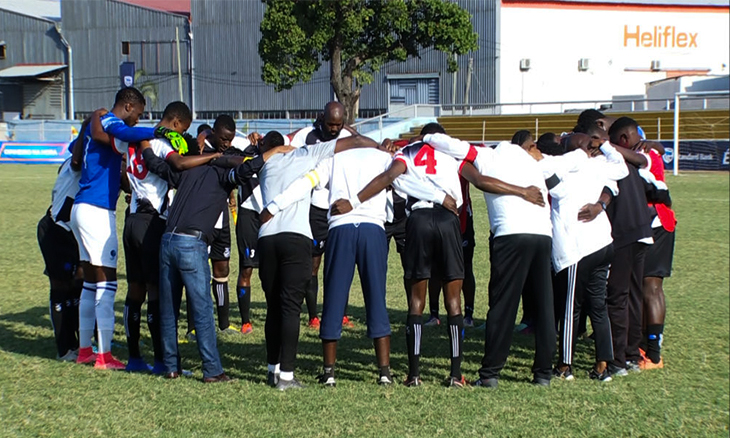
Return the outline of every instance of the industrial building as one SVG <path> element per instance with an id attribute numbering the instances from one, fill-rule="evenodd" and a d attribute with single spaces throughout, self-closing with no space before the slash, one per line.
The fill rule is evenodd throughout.
<path id="1" fill-rule="evenodd" d="M 645 96 L 648 83 L 685 75 L 727 75 L 730 49 L 728 0 L 604 0 L 600 1 L 454 0 L 471 14 L 480 50 L 458 57 L 459 71 L 455 75 L 447 72 L 446 54 L 428 49 L 419 58 L 385 65 L 370 84 L 363 88 L 359 106 L 359 117 L 373 116 L 415 104 L 424 104 L 425 116 L 432 116 L 452 105 L 472 104 L 486 112 L 528 112 L 529 103 L 595 100 L 609 101 L 620 96 Z M 5 114 L 27 114 L 18 106 L 19 84 L 55 84 L 53 90 L 64 90 L 62 102 L 53 101 L 62 110 L 41 112 L 59 119 L 70 113 L 78 118 L 101 106 L 108 107 L 121 83 L 120 64 L 133 62 L 136 73 L 126 74 L 148 97 L 149 116 L 158 117 L 167 102 L 181 99 L 190 104 L 199 118 L 210 118 L 224 112 L 240 118 L 312 118 L 333 95 L 329 80 L 329 67 L 325 62 L 311 81 L 278 93 L 261 80 L 261 62 L 257 50 L 265 5 L 259 0 L 60 0 L 60 26 L 50 20 L 6 12 L 0 14 L 0 42 L 6 41 L 8 57 L 20 44 L 33 47 L 21 50 L 40 59 L 0 59 L 0 70 L 30 63 L 58 66 L 49 70 L 22 71 L 25 79 L 7 78 L 0 72 L 3 88 L 4 101 L 13 100 L 13 112 L 5 102 Z M 544 107 L 544 111 L 563 111 L 565 107 Z M 35 50 L 47 41 L 48 49 Z"/>

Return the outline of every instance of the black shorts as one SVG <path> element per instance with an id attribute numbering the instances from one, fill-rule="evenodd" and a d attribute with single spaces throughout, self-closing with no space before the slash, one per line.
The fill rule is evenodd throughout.
<path id="1" fill-rule="evenodd" d="M 142 213 L 134 213 L 128 215 L 125 221 L 123 237 L 127 275 L 127 281 L 134 283 L 142 283 L 155 285 L 159 283 L 159 259 L 161 239 L 166 227 L 166 221 L 156 214 Z"/>
<path id="2" fill-rule="evenodd" d="M 72 232 L 56 224 L 49 215 L 45 215 L 38 223 L 37 232 L 38 241 L 45 264 L 45 273 L 50 278 L 56 280 L 72 280 L 79 264 L 79 254 L 78 245 Z"/>
<path id="3" fill-rule="evenodd" d="M 646 253 L 644 264 L 644 277 L 651 277 L 666 278 L 671 276 L 675 238 L 675 232 L 668 232 L 661 226 L 653 229 L 653 234 L 654 244 L 650 245 Z"/>
<path id="4" fill-rule="evenodd" d="M 313 245 L 312 256 L 315 257 L 324 254 L 329 227 L 327 216 L 328 210 L 319 208 L 314 206 L 310 206 L 310 225 L 313 238 Z"/>
<path id="5" fill-rule="evenodd" d="M 223 218 L 222 229 L 214 228 L 212 236 L 212 241 L 209 248 L 209 259 L 213 261 L 230 260 L 231 244 L 231 236 L 229 215 L 226 206 L 226 209 L 223 214 Z"/>
<path id="6" fill-rule="evenodd" d="M 239 254 L 239 258 L 240 266 L 244 268 L 258 268 L 259 264 L 259 258 L 257 250 L 258 235 L 260 227 L 260 221 L 259 214 L 255 211 L 243 208 L 239 208 L 236 226 L 237 243 Z"/>
<path id="7" fill-rule="evenodd" d="M 459 218 L 451 212 L 438 205 L 433 208 L 426 208 L 414 210 L 407 219 L 404 264 L 404 278 L 412 280 L 418 280 L 438 277 L 446 281 L 464 279 L 464 260 Z"/>
<path id="8" fill-rule="evenodd" d="M 406 233 L 406 221 L 408 221 L 404 218 L 392 223 L 385 223 L 385 230 L 388 243 L 388 247 L 390 244 L 390 239 L 392 238 L 395 240 L 397 252 L 401 254 L 405 251 Z"/>

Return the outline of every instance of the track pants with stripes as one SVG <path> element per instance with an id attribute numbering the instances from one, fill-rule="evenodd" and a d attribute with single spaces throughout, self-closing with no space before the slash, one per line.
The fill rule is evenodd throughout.
<path id="1" fill-rule="evenodd" d="M 567 292 L 563 322 L 561 326 L 560 341 L 560 363 L 568 365 L 572 364 L 573 354 L 581 310 L 585 309 L 591 321 L 595 340 L 596 356 L 596 361 L 605 361 L 609 362 L 613 360 L 613 348 L 610 325 L 606 301 L 608 270 L 613 257 L 613 245 L 611 244 L 581 259 L 579 263 L 570 266 L 557 274 L 567 276 Z"/>

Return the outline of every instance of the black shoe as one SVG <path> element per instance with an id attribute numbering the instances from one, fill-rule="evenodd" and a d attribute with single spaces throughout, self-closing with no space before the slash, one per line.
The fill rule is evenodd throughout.
<path id="1" fill-rule="evenodd" d="M 534 377 L 531 383 L 533 385 L 538 386 L 549 387 L 550 385 L 550 379 L 542 378 L 538 377 Z"/>
<path id="2" fill-rule="evenodd" d="M 268 371 L 267 374 L 267 385 L 271 387 L 275 387 L 277 384 L 279 380 L 278 374 L 270 371 Z"/>
<path id="3" fill-rule="evenodd" d="M 336 387 L 336 383 L 334 375 L 330 374 L 323 374 L 318 376 L 318 382 L 321 384 L 326 387 Z"/>
<path id="4" fill-rule="evenodd" d="M 422 385 L 423 384 L 419 376 L 416 376 L 412 377 L 410 375 L 404 383 L 405 387 L 417 387 Z"/>
<path id="5" fill-rule="evenodd" d="M 489 378 L 485 379 L 481 378 L 473 382 L 471 386 L 486 388 L 497 388 L 498 386 L 498 379 L 496 378 Z"/>
<path id="6" fill-rule="evenodd" d="M 555 367 L 553 370 L 553 376 L 556 378 L 562 379 L 567 381 L 571 381 L 575 379 L 574 375 L 572 374 L 572 370 L 570 366 L 568 366 L 565 370 L 561 371 L 559 367 Z"/>
<path id="7" fill-rule="evenodd" d="M 600 373 L 594 368 L 590 371 L 589 375 L 590 379 L 595 380 L 597 380 L 601 382 L 609 382 L 613 379 L 612 378 L 607 366 L 604 370 L 604 371 Z"/>
<path id="8" fill-rule="evenodd" d="M 628 372 L 635 373 L 640 373 L 641 371 L 638 361 L 627 361 L 626 364 L 626 369 Z"/>
<path id="9" fill-rule="evenodd" d="M 278 391 L 296 390 L 305 388 L 305 386 L 295 379 L 287 380 L 279 379 L 275 387 Z"/>
<path id="10" fill-rule="evenodd" d="M 609 374 L 613 377 L 620 377 L 627 376 L 628 372 L 626 368 L 622 368 L 613 364 L 614 363 L 609 363 L 607 369 Z"/>
<path id="11" fill-rule="evenodd" d="M 220 373 L 222 374 L 216 376 L 204 378 L 203 381 L 205 383 L 227 383 L 235 381 L 235 379 L 232 379 L 224 373 Z"/>

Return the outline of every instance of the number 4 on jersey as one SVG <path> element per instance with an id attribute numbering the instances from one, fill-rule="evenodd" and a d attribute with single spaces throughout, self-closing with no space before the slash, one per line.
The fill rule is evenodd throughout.
<path id="1" fill-rule="evenodd" d="M 435 150 L 429 145 L 423 145 L 416 156 L 414 158 L 414 164 L 417 166 L 426 166 L 426 170 L 425 173 L 431 175 L 436 174 L 436 168 L 437 162 L 435 158 Z"/>

